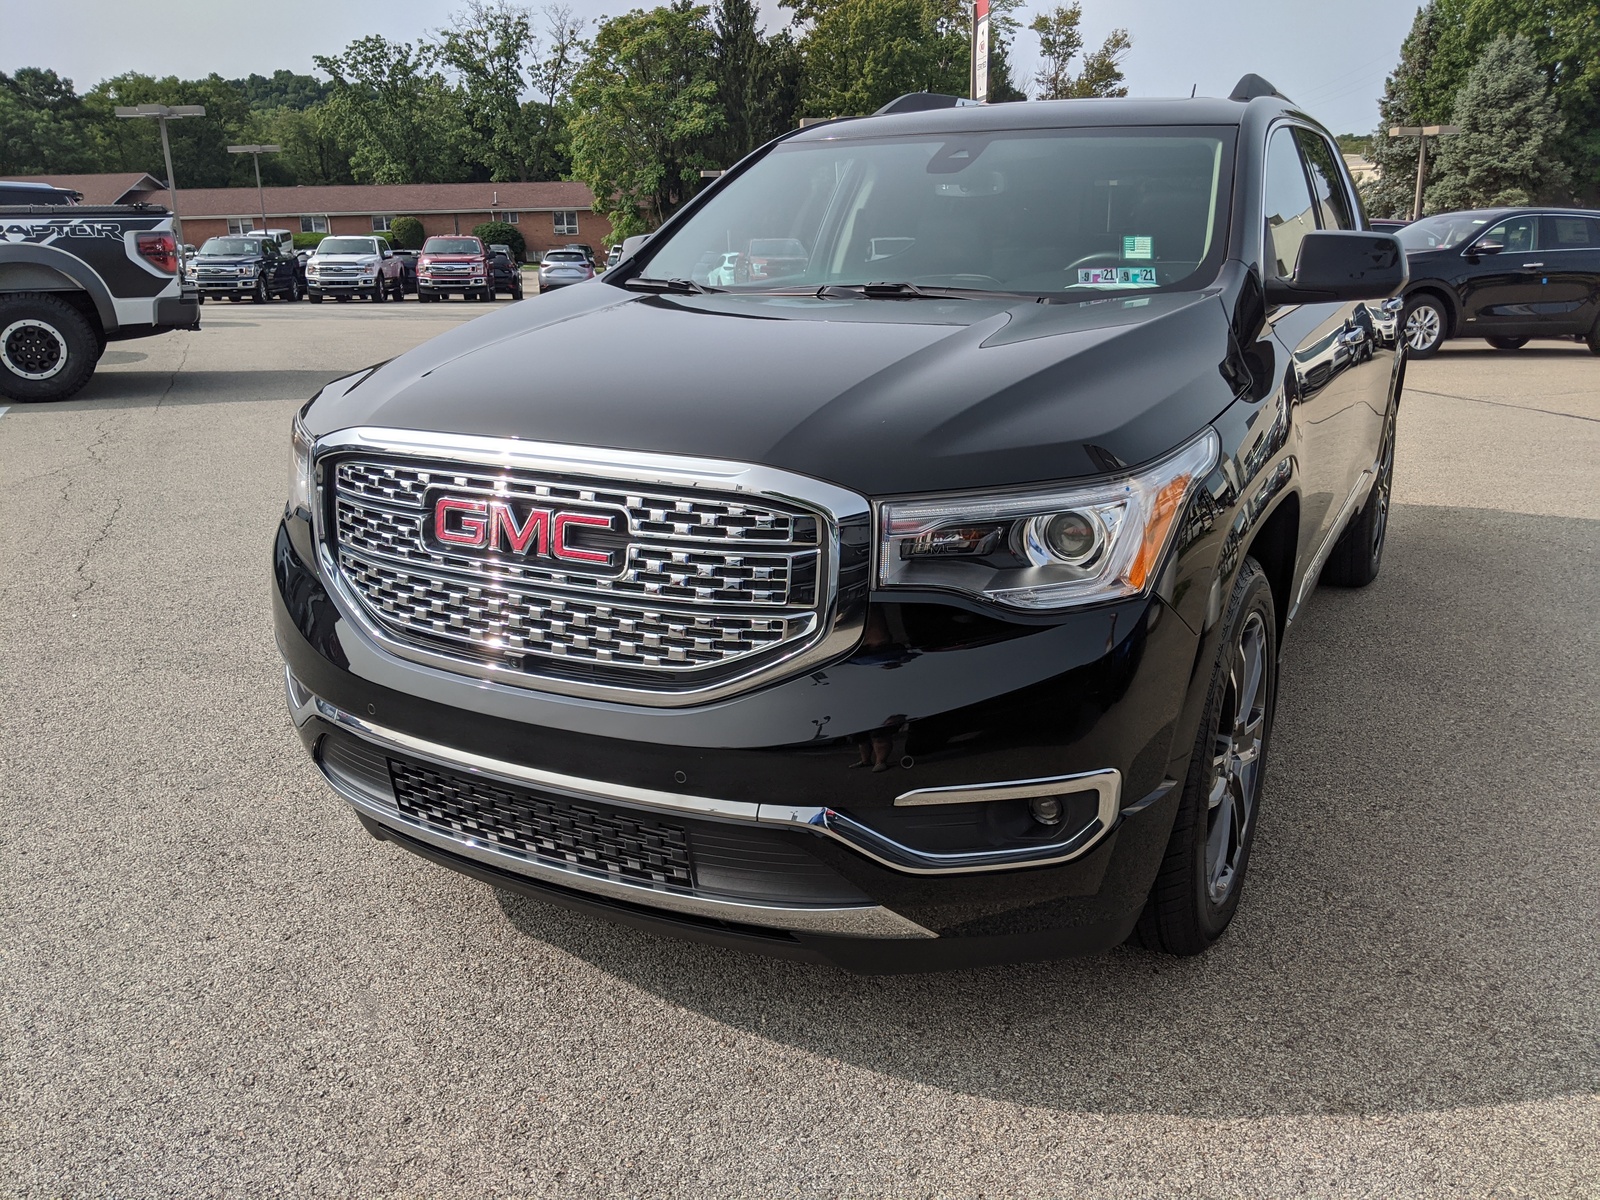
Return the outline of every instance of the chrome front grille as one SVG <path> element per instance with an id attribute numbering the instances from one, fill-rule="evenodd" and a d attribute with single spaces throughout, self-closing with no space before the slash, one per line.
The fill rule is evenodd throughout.
<path id="1" fill-rule="evenodd" d="M 325 545 L 343 591 L 392 649 L 474 674 L 566 692 L 696 693 L 786 665 L 836 632 L 837 529 L 831 508 L 746 493 L 672 489 L 562 470 L 353 454 L 330 457 L 323 467 Z M 598 572 L 535 554 L 447 546 L 432 532 L 433 506 L 438 496 L 560 511 L 614 512 L 615 567 Z"/>

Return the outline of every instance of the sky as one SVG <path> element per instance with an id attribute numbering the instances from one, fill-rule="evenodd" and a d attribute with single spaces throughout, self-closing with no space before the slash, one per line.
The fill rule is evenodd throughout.
<path id="1" fill-rule="evenodd" d="M 1134 45 L 1124 64 L 1130 94 L 1137 96 L 1187 95 L 1197 85 L 1200 94 L 1224 96 L 1247 71 L 1262 75 L 1335 132 L 1370 133 L 1377 125 L 1377 101 L 1415 12 L 1415 0 L 1347 0 L 1333 9 L 1304 0 L 1082 0 L 1086 43 L 1096 46 L 1115 25 L 1129 29 Z M 102 78 L 129 71 L 193 78 L 213 71 L 230 78 L 282 69 L 313 73 L 312 55 L 335 53 L 355 38 L 373 33 L 404 42 L 445 25 L 459 4 L 449 0 L 278 0 L 263 6 L 229 0 L 75 0 L 68 6 L 25 0 L 0 0 L 0 71 L 32 66 L 52 68 L 85 92 Z M 566 0 L 577 17 L 594 19 L 651 4 L 651 0 Z M 1012 54 L 1017 78 L 1028 78 L 1038 66 L 1037 39 L 1023 31 Z M 786 15 L 773 0 L 760 0 L 769 28 L 780 26 Z M 1022 13 L 1024 23 L 1052 0 L 1036 1 Z"/>

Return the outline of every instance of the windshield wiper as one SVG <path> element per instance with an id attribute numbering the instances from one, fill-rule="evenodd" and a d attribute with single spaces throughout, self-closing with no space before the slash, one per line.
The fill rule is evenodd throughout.
<path id="1" fill-rule="evenodd" d="M 701 294 L 722 289 L 707 288 L 688 278 L 676 278 L 662 279 L 642 277 L 634 277 L 624 282 L 623 286 L 630 289 L 658 293 Z"/>
<path id="2" fill-rule="evenodd" d="M 874 282 L 861 284 L 825 284 L 812 293 L 821 299 L 846 296 L 870 299 L 988 299 L 1033 298 L 1025 293 L 977 288 L 917 285 L 909 282 Z"/>

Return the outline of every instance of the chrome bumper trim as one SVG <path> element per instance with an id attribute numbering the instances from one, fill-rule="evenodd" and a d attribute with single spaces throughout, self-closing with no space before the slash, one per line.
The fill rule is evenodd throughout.
<path id="1" fill-rule="evenodd" d="M 896 801 L 900 803 L 960 803 L 1092 790 L 1098 794 L 1097 817 L 1082 829 L 1065 831 L 1059 841 L 1000 850 L 938 854 L 907 846 L 828 806 L 798 806 L 739 801 L 670 792 L 573 776 L 475 754 L 383 727 L 347 712 L 310 693 L 285 667 L 285 678 L 290 710 L 297 729 L 314 715 L 372 744 L 460 771 L 584 799 L 694 817 L 798 828 L 835 841 L 891 869 L 907 874 L 944 875 L 1055 865 L 1083 856 L 1112 831 L 1120 815 L 1121 774 L 1115 769 L 1043 779 L 908 792 Z M 937 794 L 941 800 L 910 799 Z"/>

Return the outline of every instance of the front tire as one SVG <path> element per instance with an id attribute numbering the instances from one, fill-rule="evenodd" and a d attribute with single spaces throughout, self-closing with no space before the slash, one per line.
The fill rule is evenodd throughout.
<path id="1" fill-rule="evenodd" d="M 1436 353 L 1445 339 L 1449 324 L 1449 316 L 1442 300 L 1431 294 L 1424 293 L 1413 297 L 1406 305 L 1402 319 L 1402 334 L 1409 356 L 1418 359 L 1430 357 Z"/>
<path id="2" fill-rule="evenodd" d="M 1376 579 L 1380 570 L 1391 501 L 1395 450 L 1395 413 L 1392 408 L 1387 420 L 1376 468 L 1376 477 L 1364 506 L 1350 522 L 1334 547 L 1322 572 L 1320 581 L 1333 586 L 1354 588 L 1365 587 Z"/>
<path id="3" fill-rule="evenodd" d="M 99 338 L 87 319 L 74 307 L 53 295 L 33 293 L 13 293 L 0 298 L 0 396 L 20 402 L 44 402 L 68 399 L 89 381 L 99 357 Z"/>
<path id="4" fill-rule="evenodd" d="M 252 303 L 263 304 L 268 303 L 271 298 L 269 290 L 265 279 L 258 279 L 254 290 L 251 296 Z"/>
<path id="5" fill-rule="evenodd" d="M 1277 672 L 1277 628 L 1273 595 L 1265 572 L 1253 558 L 1247 558 L 1231 591 L 1206 704 L 1167 851 L 1136 929 L 1145 947 L 1181 956 L 1200 955 L 1222 935 L 1237 911 L 1255 832 L 1266 757 L 1275 711 Z"/>

